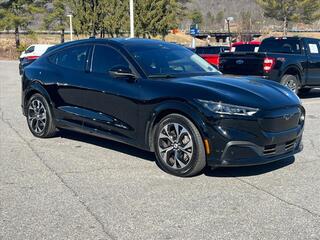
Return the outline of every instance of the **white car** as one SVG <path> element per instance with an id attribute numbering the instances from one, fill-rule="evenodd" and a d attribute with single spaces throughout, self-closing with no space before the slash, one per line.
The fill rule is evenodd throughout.
<path id="1" fill-rule="evenodd" d="M 21 59 L 28 57 L 29 58 L 34 57 L 36 58 L 42 55 L 49 47 L 53 46 L 54 45 L 44 44 L 32 44 L 34 45 L 30 45 L 26 50 L 21 53 L 20 58 Z"/>
<path id="2" fill-rule="evenodd" d="M 30 45 L 26 50 L 22 52 L 19 58 L 20 62 L 19 67 L 19 72 L 22 76 L 24 67 L 25 67 L 30 64 L 38 58 L 43 54 L 44 54 L 49 47 L 53 46 L 54 45 L 44 44 L 32 44 L 34 45 Z"/>

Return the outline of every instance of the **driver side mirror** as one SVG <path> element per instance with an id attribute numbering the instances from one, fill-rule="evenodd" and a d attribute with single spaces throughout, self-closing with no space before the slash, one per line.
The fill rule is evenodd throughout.
<path id="1" fill-rule="evenodd" d="M 135 79 L 136 77 L 136 75 L 132 73 L 131 69 L 125 66 L 115 66 L 117 67 L 113 67 L 110 71 L 109 69 L 109 73 L 112 77 L 117 78 L 124 78 Z"/>

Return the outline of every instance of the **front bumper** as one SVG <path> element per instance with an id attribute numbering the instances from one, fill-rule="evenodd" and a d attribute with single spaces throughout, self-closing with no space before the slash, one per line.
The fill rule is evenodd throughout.
<path id="1" fill-rule="evenodd" d="M 211 162 L 210 166 L 245 166 L 260 165 L 265 164 L 283 159 L 290 157 L 299 152 L 303 150 L 303 145 L 300 138 L 286 144 L 279 144 L 272 148 L 268 148 L 262 147 L 250 142 L 242 141 L 233 141 L 229 142 L 224 150 L 221 158 L 219 163 Z"/>
<path id="2" fill-rule="evenodd" d="M 207 164 L 212 167 L 225 166 L 243 166 L 258 165 L 276 161 L 293 156 L 295 154 L 303 150 L 302 137 L 304 126 L 304 122 L 299 122 L 296 126 L 284 130 L 280 128 L 286 123 L 286 121 L 293 125 L 294 123 L 288 120 L 258 119 L 254 120 L 244 119 L 219 119 L 209 118 L 207 122 L 208 130 L 208 141 L 209 139 L 211 153 L 207 157 Z M 304 114 L 304 110 L 301 106 L 301 113 Z M 274 110 L 272 114 L 276 112 Z"/>

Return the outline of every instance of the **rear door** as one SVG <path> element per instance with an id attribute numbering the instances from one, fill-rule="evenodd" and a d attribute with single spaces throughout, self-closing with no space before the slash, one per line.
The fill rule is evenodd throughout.
<path id="1" fill-rule="evenodd" d="M 62 124 L 70 124 L 76 127 L 82 127 L 83 120 L 80 113 L 86 105 L 86 100 L 84 96 L 84 84 L 87 80 L 88 74 L 86 71 L 88 60 L 92 46 L 85 44 L 72 46 L 52 54 L 48 58 L 50 66 L 47 71 L 51 71 L 47 78 L 49 83 L 45 86 L 55 104 L 55 115 L 58 121 Z"/>
<path id="2" fill-rule="evenodd" d="M 308 67 L 306 83 L 309 85 L 320 85 L 320 40 L 314 39 L 307 39 L 305 40 L 307 53 L 308 61 Z"/>

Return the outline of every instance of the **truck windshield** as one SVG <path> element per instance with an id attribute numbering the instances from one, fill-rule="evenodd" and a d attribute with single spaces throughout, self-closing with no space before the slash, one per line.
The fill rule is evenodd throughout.
<path id="1" fill-rule="evenodd" d="M 190 75 L 212 75 L 221 74 L 217 69 L 212 66 L 199 56 L 193 52 L 183 47 L 171 44 L 151 44 L 153 45 L 137 46 L 126 46 L 129 52 L 148 76 L 150 77 L 159 76 L 159 77 L 164 76 L 167 78 Z"/>
<path id="2" fill-rule="evenodd" d="M 296 54 L 300 54 L 301 53 L 301 49 L 300 42 L 298 39 L 278 39 L 274 38 L 276 39 L 267 39 L 263 41 L 259 49 L 259 52 L 263 52 L 280 53 Z"/>

